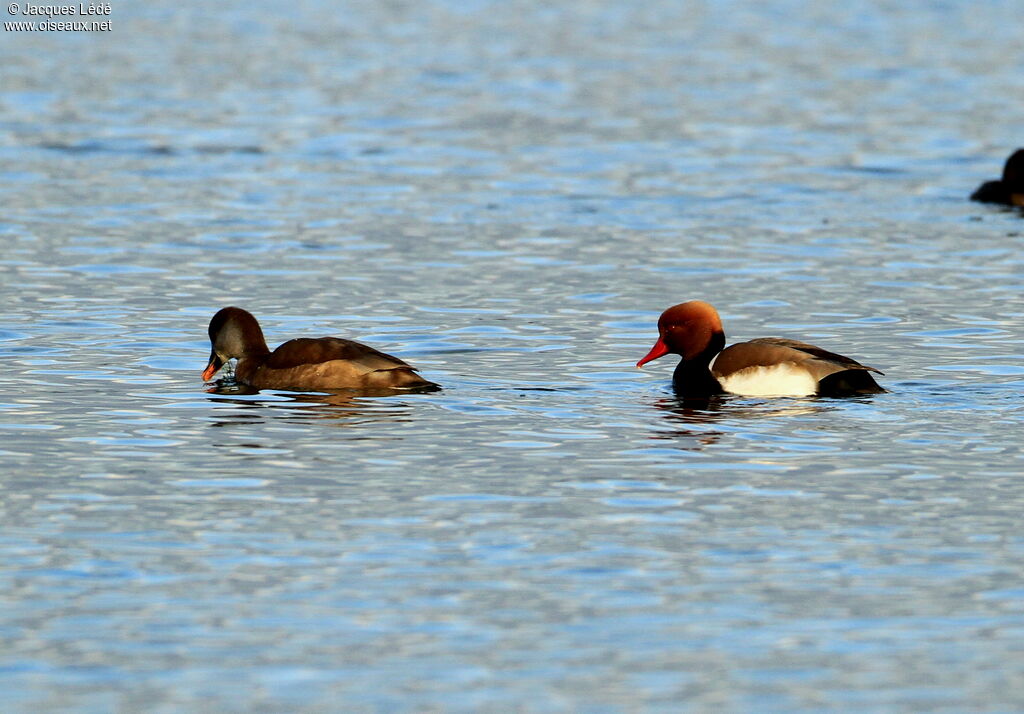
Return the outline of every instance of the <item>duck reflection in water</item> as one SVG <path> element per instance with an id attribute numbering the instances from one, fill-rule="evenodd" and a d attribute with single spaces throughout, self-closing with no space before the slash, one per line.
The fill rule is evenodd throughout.
<path id="1" fill-rule="evenodd" d="M 336 426 L 356 426 L 370 422 L 413 422 L 414 411 L 412 405 L 402 401 L 374 399 L 378 397 L 409 396 L 408 389 L 346 390 L 318 393 L 290 392 L 261 392 L 253 387 L 226 378 L 218 380 L 206 389 L 211 401 L 226 405 L 233 405 L 239 408 L 228 414 L 217 414 L 220 418 L 210 424 L 215 427 L 227 427 L 279 419 L 297 423 L 315 419 L 332 420 Z"/>
<path id="2" fill-rule="evenodd" d="M 668 428 L 659 428 L 647 438 L 654 440 L 676 441 L 676 447 L 685 450 L 699 450 L 718 442 L 731 433 L 733 428 L 712 429 L 700 427 L 720 423 L 734 427 L 744 420 L 785 417 L 795 417 L 814 414 L 819 414 L 839 408 L 840 403 L 815 399 L 787 401 L 772 399 L 754 399 L 722 394 L 703 397 L 676 396 L 659 398 L 652 402 L 652 406 L 660 411 L 668 424 Z M 855 401 L 869 397 L 854 397 Z"/>
<path id="3" fill-rule="evenodd" d="M 678 396 L 659 398 L 652 402 L 653 407 L 663 412 L 662 416 L 669 423 L 669 428 L 658 428 L 648 438 L 654 440 L 666 440 L 675 442 L 675 446 L 680 449 L 698 451 L 719 441 L 725 432 L 698 427 L 715 422 L 723 417 L 722 404 L 725 398 L 721 395 L 693 398 L 689 398 Z"/>

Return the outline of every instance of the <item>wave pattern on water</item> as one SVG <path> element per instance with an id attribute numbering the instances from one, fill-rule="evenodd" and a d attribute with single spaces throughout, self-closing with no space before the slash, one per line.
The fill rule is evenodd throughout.
<path id="1" fill-rule="evenodd" d="M 222 2 L 213 10 L 154 2 L 115 6 L 112 37 L 5 32 L 0 97 L 0 458 L 2 465 L 0 686 L 14 710 L 266 710 L 621 711 L 1021 710 L 1020 617 L 1024 324 L 1020 212 L 970 204 L 965 197 L 1002 167 L 1024 108 L 995 98 L 1023 95 L 1018 28 L 1007 5 L 853 2 L 825 9 L 787 1 L 706 3 L 312 3 Z M 846 400 L 721 398 L 696 406 L 671 393 L 669 360 L 633 369 L 653 342 L 661 309 L 695 297 L 717 305 L 731 341 L 770 335 L 803 338 L 881 368 L 888 394 Z M 203 387 L 209 317 L 230 303 L 253 311 L 273 345 L 293 337 L 338 334 L 406 358 L 444 391 L 420 395 L 300 394 Z"/>

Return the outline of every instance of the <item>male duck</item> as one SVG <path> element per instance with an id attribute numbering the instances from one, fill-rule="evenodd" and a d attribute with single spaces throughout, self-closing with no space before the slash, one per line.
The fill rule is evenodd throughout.
<path id="1" fill-rule="evenodd" d="M 668 353 L 679 354 L 682 358 L 674 373 L 673 384 L 678 395 L 686 397 L 704 397 L 724 393 L 752 396 L 838 396 L 884 392 L 871 375 L 880 371 L 849 358 L 800 341 L 778 338 L 761 338 L 735 344 L 725 349 L 725 336 L 719 316 L 714 307 L 704 301 L 689 301 L 666 309 L 658 321 L 659 338 L 649 353 L 637 363 L 639 367 Z"/>

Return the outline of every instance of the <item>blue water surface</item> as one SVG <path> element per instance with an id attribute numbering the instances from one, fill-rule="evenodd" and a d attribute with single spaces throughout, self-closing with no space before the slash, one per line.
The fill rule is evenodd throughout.
<path id="1" fill-rule="evenodd" d="M 1024 227 L 1020 213 L 965 200 L 1021 142 L 1020 6 L 1007 2 L 624 2 L 170 3 L 112 3 L 110 32 L 4 32 L 0 51 L 0 680 L 4 711 L 300 712 L 1015 711 L 1024 709 L 1024 455 Z M 808 340 L 880 368 L 888 394 L 846 400 L 729 398 L 702 408 L 675 399 L 668 357 L 637 371 L 665 306 L 697 297 L 717 305 L 731 340 L 773 335 Z M 443 392 L 382 397 L 203 391 L 209 317 L 231 303 L 258 316 L 270 341 L 331 334 L 364 341 L 416 364 Z"/>

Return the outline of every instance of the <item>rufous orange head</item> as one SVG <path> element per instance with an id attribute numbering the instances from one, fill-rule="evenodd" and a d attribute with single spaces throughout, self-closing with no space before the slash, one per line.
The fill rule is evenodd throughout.
<path id="1" fill-rule="evenodd" d="M 717 312 L 713 306 L 703 301 L 695 300 L 679 304 L 669 308 L 663 312 L 658 321 L 659 338 L 648 354 L 639 361 L 636 366 L 641 367 L 648 362 L 670 353 L 679 354 L 684 362 L 706 358 L 707 362 L 724 347 L 725 338 L 721 322 Z"/>

